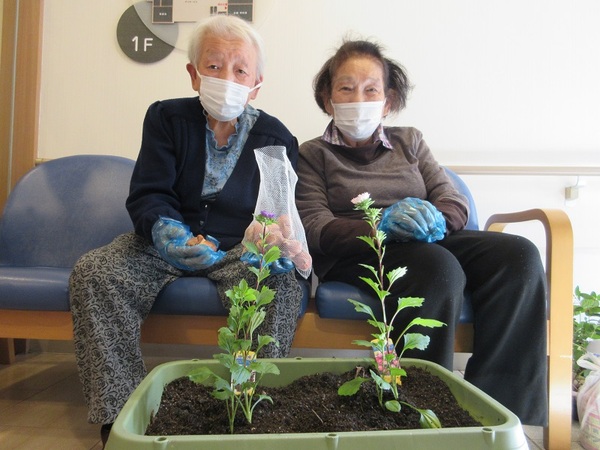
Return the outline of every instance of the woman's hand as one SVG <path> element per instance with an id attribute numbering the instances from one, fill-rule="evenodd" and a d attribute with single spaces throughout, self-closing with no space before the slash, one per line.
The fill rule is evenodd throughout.
<path id="1" fill-rule="evenodd" d="M 202 244 L 188 245 L 188 241 L 194 238 L 188 226 L 179 221 L 161 216 L 154 225 L 152 229 L 152 234 L 154 246 L 162 258 L 175 267 L 184 270 L 191 271 L 195 271 L 207 268 L 218 262 L 225 256 L 225 252 L 218 250 L 218 241 L 210 236 L 204 236 L 210 245 Z"/>
<path id="2" fill-rule="evenodd" d="M 413 240 L 425 242 L 434 242 L 444 238 L 446 230 L 446 223 L 442 214 L 430 202 L 416 198 L 409 197 L 398 202 L 384 210 L 378 229 L 386 233 L 388 240 L 407 242 Z"/>

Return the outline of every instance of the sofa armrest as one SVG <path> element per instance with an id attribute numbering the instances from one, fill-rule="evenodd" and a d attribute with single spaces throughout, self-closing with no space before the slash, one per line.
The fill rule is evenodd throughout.
<path id="1" fill-rule="evenodd" d="M 484 230 L 502 232 L 508 224 L 529 221 L 540 221 L 544 227 L 546 240 L 546 272 L 549 290 L 548 311 L 548 349 L 549 423 L 544 436 L 546 443 L 551 442 L 558 448 L 567 448 L 570 444 L 572 373 L 573 311 L 573 235 L 571 223 L 568 216 L 564 211 L 555 209 L 533 209 L 512 213 L 493 214 L 486 222 Z"/>

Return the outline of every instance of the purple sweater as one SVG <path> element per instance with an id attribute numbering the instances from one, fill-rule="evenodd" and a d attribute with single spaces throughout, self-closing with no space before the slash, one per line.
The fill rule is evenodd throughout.
<path id="1" fill-rule="evenodd" d="M 385 208 L 406 197 L 414 197 L 428 200 L 445 216 L 448 233 L 464 228 L 468 217 L 468 201 L 456 189 L 441 166 L 437 163 L 418 129 L 403 127 L 386 127 L 385 132 L 394 150 L 386 148 L 380 142 L 365 147 L 353 148 L 329 144 L 319 137 L 301 144 L 298 166 L 297 206 L 304 226 L 316 274 L 321 277 L 340 259 L 346 256 L 370 251 L 367 245 L 358 240 L 357 236 L 370 234 L 370 228 L 363 218 L 363 213 L 354 209 L 351 199 L 364 192 L 368 192 L 374 201 L 373 207 Z"/>

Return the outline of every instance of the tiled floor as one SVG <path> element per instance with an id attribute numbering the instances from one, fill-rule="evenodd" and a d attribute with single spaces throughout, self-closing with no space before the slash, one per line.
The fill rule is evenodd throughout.
<path id="1" fill-rule="evenodd" d="M 99 437 L 99 425 L 89 425 L 86 420 L 87 411 L 83 400 L 73 353 L 37 348 L 25 355 L 19 355 L 15 364 L 8 366 L 0 364 L 0 448 L 18 450 L 59 449 L 63 450 L 102 449 Z M 154 355 L 145 358 L 149 369 L 160 363 L 174 359 L 210 357 L 214 352 L 211 347 L 199 352 L 199 348 L 177 348 L 174 352 L 172 347 L 155 346 L 145 349 L 145 354 Z M 542 429 L 538 427 L 524 427 L 531 450 L 543 449 L 542 440 Z M 583 449 L 578 443 L 578 425 L 575 421 L 574 425 L 571 449 Z M 308 354 L 297 351 L 295 356 L 332 356 L 313 352 Z M 347 357 L 339 352 L 334 354 Z"/>

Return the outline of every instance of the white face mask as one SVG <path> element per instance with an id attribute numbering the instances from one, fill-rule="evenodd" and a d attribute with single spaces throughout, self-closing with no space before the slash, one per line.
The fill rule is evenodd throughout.
<path id="1" fill-rule="evenodd" d="M 219 121 L 230 121 L 238 117 L 244 110 L 245 106 L 248 101 L 248 95 L 255 89 L 261 86 L 262 82 L 252 88 L 227 80 L 199 75 L 201 81 L 199 93 L 200 102 L 209 115 Z"/>
<path id="2" fill-rule="evenodd" d="M 332 103 L 334 114 L 334 122 L 337 128 L 347 137 L 355 141 L 363 141 L 370 137 L 375 131 L 381 122 L 383 115 L 383 111 L 385 100 L 381 101 L 344 103 Z"/>

